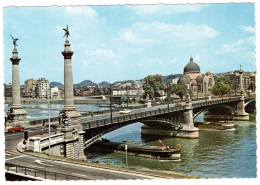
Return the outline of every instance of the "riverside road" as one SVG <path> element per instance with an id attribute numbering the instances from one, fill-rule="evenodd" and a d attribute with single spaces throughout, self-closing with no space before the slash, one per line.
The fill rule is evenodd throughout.
<path id="1" fill-rule="evenodd" d="M 84 165 L 74 164 L 69 162 L 50 160 L 52 159 L 41 158 L 24 154 L 17 151 L 17 144 L 23 140 L 23 131 L 18 133 L 5 133 L 5 141 L 6 163 L 23 166 L 30 168 L 33 168 L 48 171 L 71 175 L 82 178 L 96 180 L 131 179 L 154 179 L 159 178 L 148 174 L 142 173 L 134 173 L 133 171 L 129 172 L 121 170 L 121 171 L 117 170 L 109 169 L 109 167 L 104 168 L 100 167 L 96 167 L 89 165 Z M 31 129 L 27 129 L 29 132 L 30 137 L 34 135 L 40 134 L 40 125 L 39 127 L 35 127 Z M 48 128 L 43 131 L 47 133 Z M 64 180 L 66 179 L 64 176 Z"/>

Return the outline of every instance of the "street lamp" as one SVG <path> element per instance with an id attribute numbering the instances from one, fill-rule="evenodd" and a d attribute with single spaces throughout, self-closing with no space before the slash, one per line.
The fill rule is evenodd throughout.
<path id="1" fill-rule="evenodd" d="M 50 105 L 49 100 L 50 92 L 50 88 L 47 89 L 47 91 L 41 87 L 39 87 L 47 93 L 48 105 L 48 122 L 49 134 L 48 132 L 49 138 L 49 153 L 50 151 Z"/>
<path id="2" fill-rule="evenodd" d="M 112 88 L 110 84 L 110 113 L 111 123 L 112 125 Z"/>

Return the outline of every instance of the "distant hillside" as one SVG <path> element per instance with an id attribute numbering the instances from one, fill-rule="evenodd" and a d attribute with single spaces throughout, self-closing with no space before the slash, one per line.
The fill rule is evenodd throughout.
<path id="1" fill-rule="evenodd" d="M 50 86 L 54 87 L 58 87 L 63 86 L 63 84 L 59 82 L 50 82 Z"/>
<path id="2" fill-rule="evenodd" d="M 181 74 L 172 74 L 170 75 L 164 76 L 164 83 L 168 84 L 166 83 L 171 83 L 172 81 L 172 79 L 176 78 L 180 78 L 184 76 Z"/>
<path id="3" fill-rule="evenodd" d="M 85 80 L 77 84 L 74 84 L 74 87 L 89 86 L 91 86 L 95 85 L 93 86 L 97 85 L 97 84 L 89 80 Z"/>
<path id="4" fill-rule="evenodd" d="M 133 83 L 135 81 L 133 80 L 126 80 L 124 81 L 117 81 L 113 83 L 113 85 L 117 83 L 124 83 L 122 84 L 127 83 Z"/>
<path id="5" fill-rule="evenodd" d="M 111 84 L 105 81 L 102 82 L 98 84 L 100 87 L 106 87 L 110 85 Z"/>

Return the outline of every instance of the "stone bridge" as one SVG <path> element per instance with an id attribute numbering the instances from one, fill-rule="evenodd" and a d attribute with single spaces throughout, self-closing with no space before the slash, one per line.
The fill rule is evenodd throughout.
<path id="1" fill-rule="evenodd" d="M 245 99 L 244 95 L 236 97 L 220 98 L 216 99 L 200 100 L 189 102 L 183 102 L 180 104 L 173 103 L 164 105 L 134 109 L 128 114 L 121 114 L 118 112 L 107 113 L 92 117 L 81 117 L 80 122 L 85 132 L 85 147 L 89 146 L 99 138 L 105 134 L 119 128 L 132 123 L 140 122 L 144 124 L 142 128 L 142 134 L 151 134 L 166 135 L 190 138 L 199 138 L 198 130 L 193 123 L 193 119 L 203 112 L 205 119 L 213 120 L 249 120 L 249 114 L 245 112 L 245 107 L 248 103 L 246 102 L 251 102 L 256 99 L 253 97 Z"/>

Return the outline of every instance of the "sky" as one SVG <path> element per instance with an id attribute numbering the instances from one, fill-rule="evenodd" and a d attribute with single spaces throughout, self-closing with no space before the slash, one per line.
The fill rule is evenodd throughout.
<path id="1" fill-rule="evenodd" d="M 237 70 L 241 64 L 244 71 L 256 71 L 255 60 L 255 5 L 251 3 L 229 3 L 225 4 L 199 4 L 177 5 L 135 5 L 113 6 L 69 6 L 29 7 L 3 7 L 4 79 L 5 84 L 12 83 L 12 67 L 10 59 L 12 55 L 13 44 L 10 35 L 19 38 L 17 48 L 20 59 L 20 82 L 22 86 L 25 80 L 32 78 L 36 79 L 44 77 L 51 82 L 59 82 L 64 83 L 64 60 L 61 53 L 64 49 L 65 38 L 63 29 L 68 24 L 70 31 L 69 42 L 74 53 L 72 57 L 73 79 L 75 84 L 87 79 L 97 83 L 104 81 L 112 83 L 116 81 L 141 79 L 148 75 L 161 74 L 161 75 L 182 74 L 184 66 L 189 62 L 191 55 L 200 68 L 202 73 L 209 71 L 213 73 L 225 72 Z"/>

